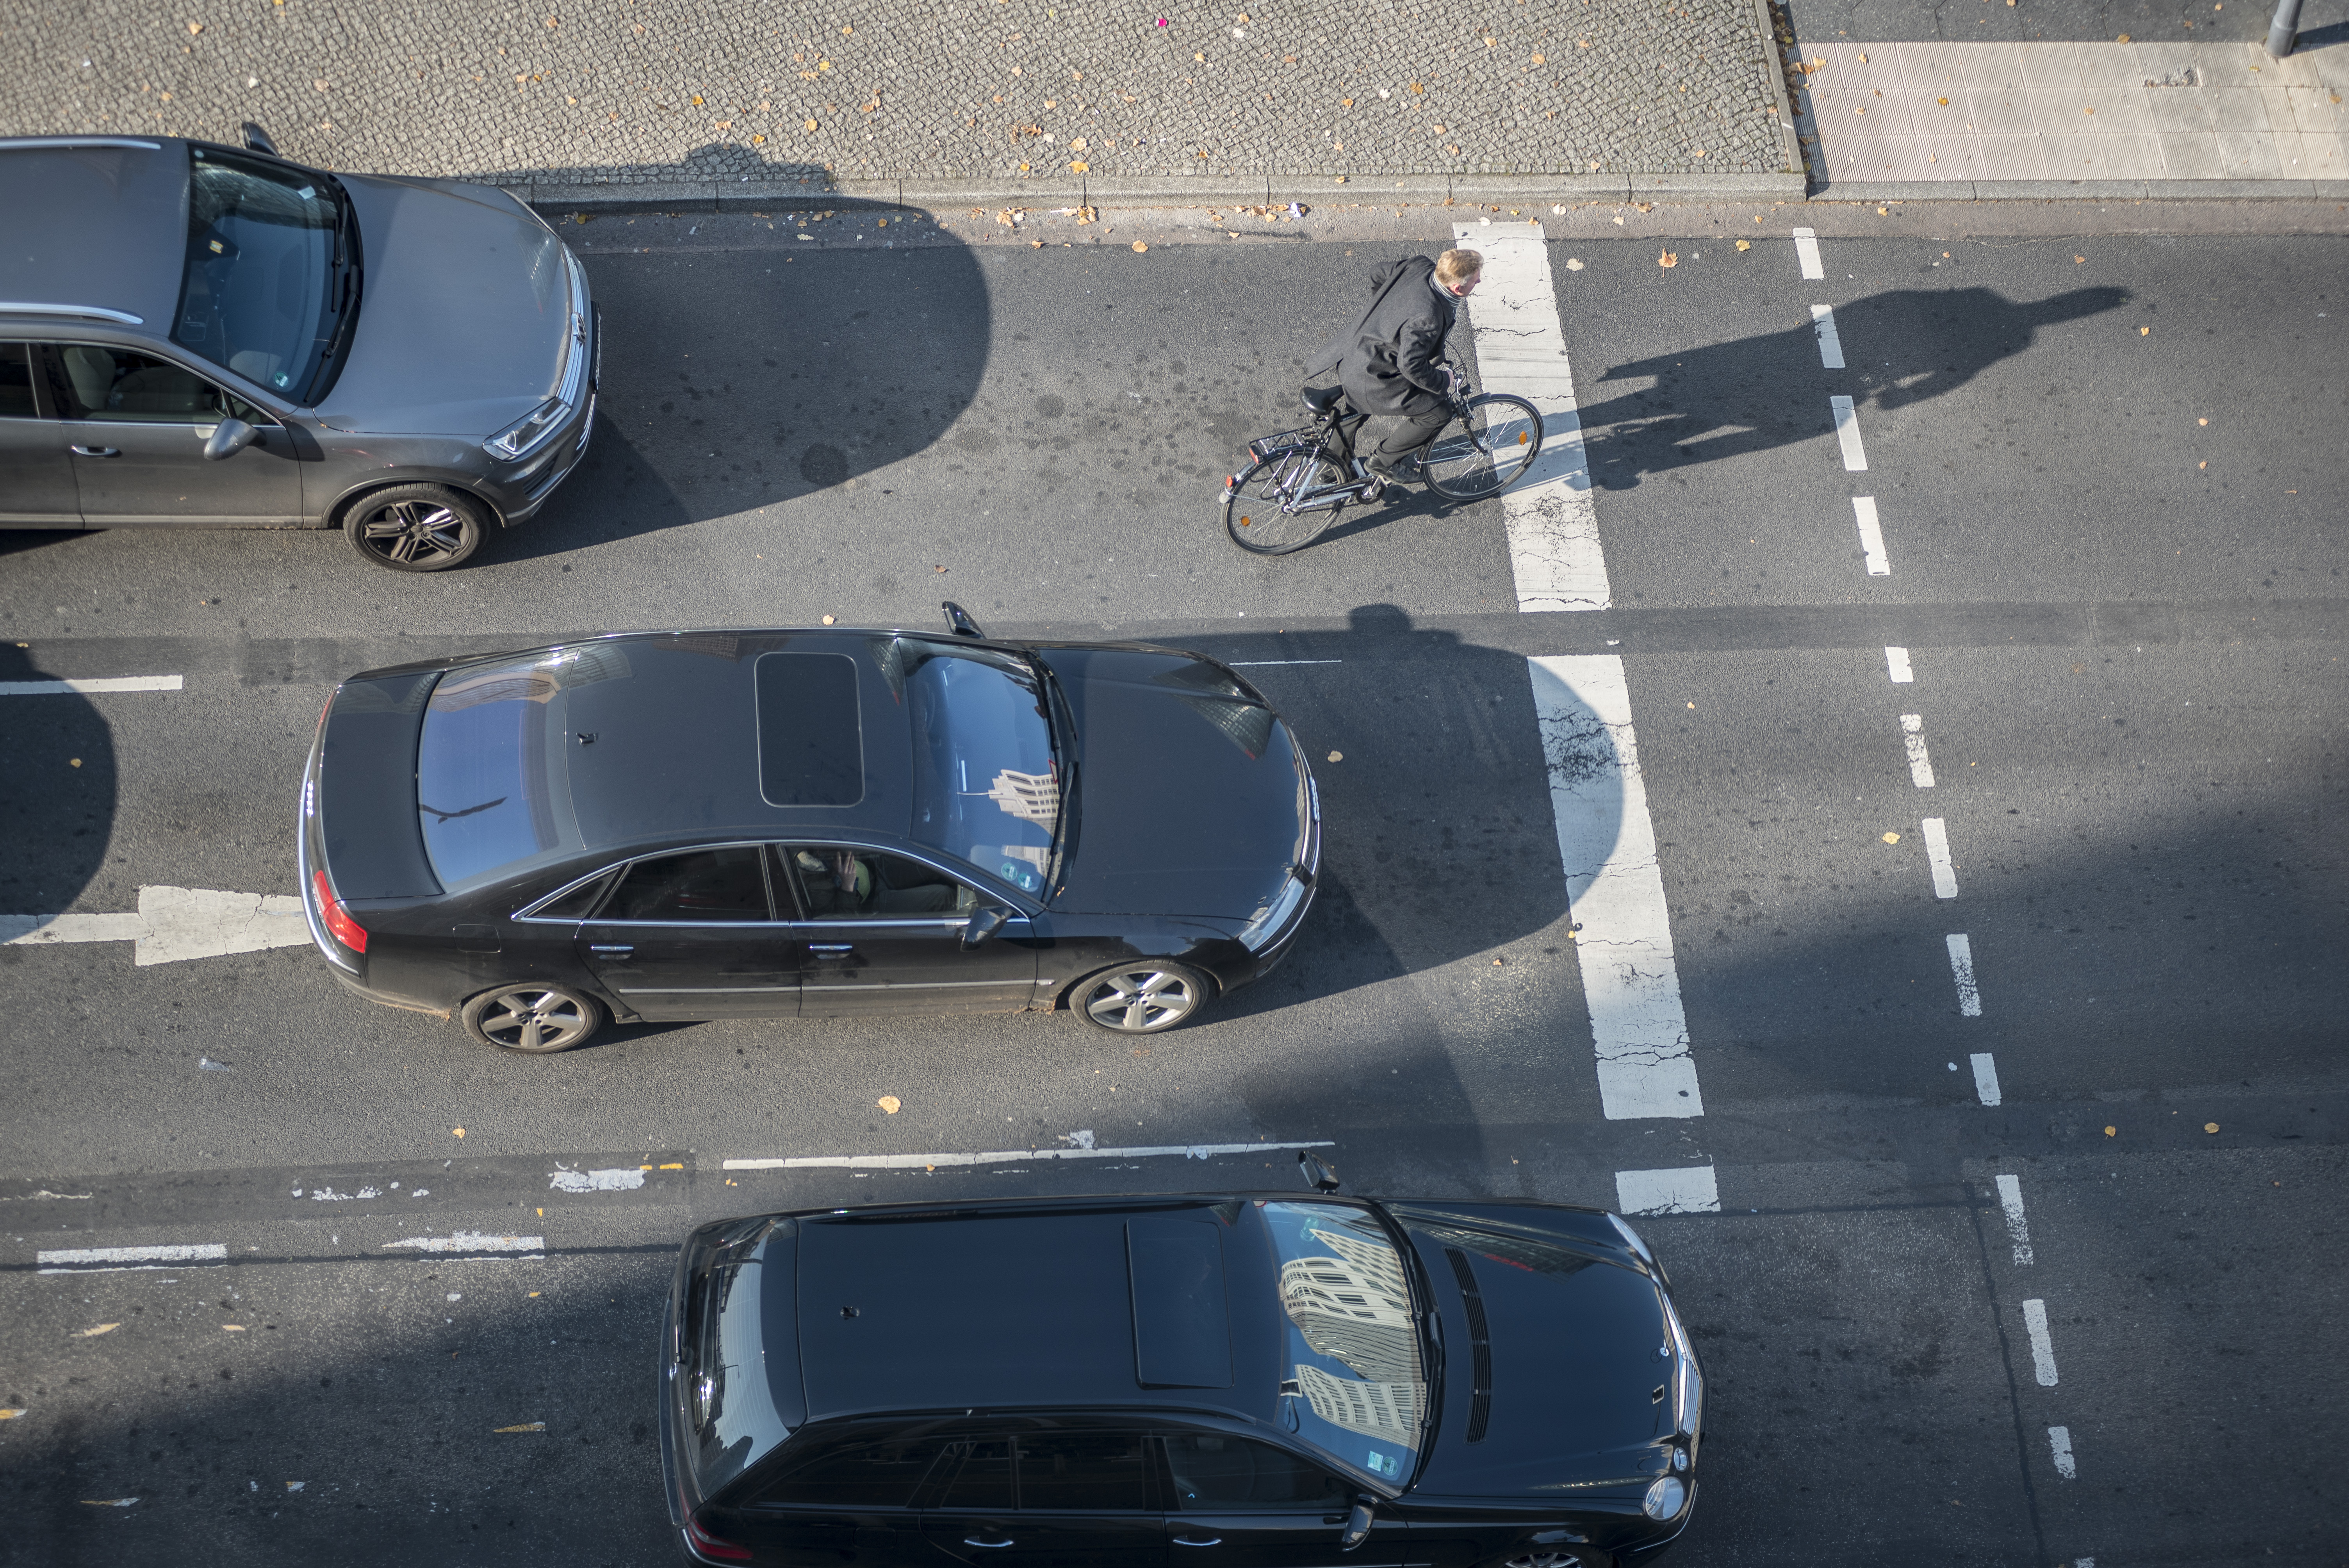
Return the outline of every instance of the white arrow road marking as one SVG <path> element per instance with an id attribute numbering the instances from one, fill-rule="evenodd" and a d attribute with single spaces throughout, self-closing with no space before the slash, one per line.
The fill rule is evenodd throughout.
<path id="1" fill-rule="evenodd" d="M 311 940 L 298 897 L 156 885 L 140 887 L 137 913 L 0 915 L 0 944 L 35 944 L 133 941 L 135 963 L 140 966 L 306 944 Z"/>
<path id="2" fill-rule="evenodd" d="M 116 677 L 49 679 L 0 682 L 0 696 L 176 691 L 183 689 L 183 677 L 178 675 Z"/>

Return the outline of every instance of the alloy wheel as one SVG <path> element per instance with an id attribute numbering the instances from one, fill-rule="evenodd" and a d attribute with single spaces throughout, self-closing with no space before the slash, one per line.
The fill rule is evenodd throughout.
<path id="1" fill-rule="evenodd" d="M 1168 967 L 1131 969 L 1101 975 L 1090 985 L 1081 1006 L 1089 1020 L 1104 1028 L 1125 1033 L 1158 1032 L 1179 1023 L 1196 1010 L 1202 999 L 1201 983 L 1185 970 Z"/>
<path id="2" fill-rule="evenodd" d="M 530 1053 L 551 1053 L 567 1048 L 585 1039 L 599 1022 L 593 1004 L 559 989 L 527 987 L 497 992 L 480 1011 L 474 1024 L 482 1038 L 505 1048 Z"/>

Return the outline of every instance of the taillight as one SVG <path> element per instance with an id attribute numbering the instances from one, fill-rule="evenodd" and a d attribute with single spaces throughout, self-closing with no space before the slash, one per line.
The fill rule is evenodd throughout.
<path id="1" fill-rule="evenodd" d="M 334 897 L 323 869 L 313 872 L 314 890 L 319 904 L 322 921 L 330 934 L 345 947 L 355 953 L 363 953 L 367 950 L 367 934 L 347 912 L 340 902 Z"/>
<path id="2" fill-rule="evenodd" d="M 698 1555 L 712 1561 L 750 1563 L 754 1558 L 751 1550 L 737 1543 L 721 1540 L 709 1533 L 695 1518 L 688 1518 L 684 1532 L 687 1542 Z"/>

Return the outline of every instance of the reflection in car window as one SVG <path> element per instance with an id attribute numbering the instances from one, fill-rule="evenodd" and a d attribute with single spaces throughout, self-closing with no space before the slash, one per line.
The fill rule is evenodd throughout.
<path id="1" fill-rule="evenodd" d="M 67 343 L 57 349 L 62 377 L 53 378 L 65 417 L 75 420 L 179 424 L 211 424 L 228 414 L 260 426 L 275 423 L 243 400 L 235 398 L 184 367 L 168 360 L 117 347 Z"/>
<path id="2" fill-rule="evenodd" d="M 1260 1201 L 1256 1205 L 1277 1260 L 1285 1337 L 1282 1421 L 1292 1430 L 1341 1462 L 1392 1483 L 1412 1474 L 1426 1420 L 1427 1386 L 1403 1261 L 1380 1224 L 1367 1212 L 1338 1204 Z"/>
<path id="3" fill-rule="evenodd" d="M 996 650 L 944 645 L 908 637 L 896 643 L 897 665 L 903 670 L 915 740 L 913 836 L 917 841 L 979 867 L 1030 892 L 1041 892 L 1050 871 L 1061 806 L 1061 778 L 1040 678 L 1027 661 Z"/>
<path id="4" fill-rule="evenodd" d="M 187 261 L 171 339 L 212 362 L 305 403 L 338 319 L 334 291 L 343 197 L 333 181 L 326 177 L 219 150 L 191 148 Z"/>
<path id="5" fill-rule="evenodd" d="M 944 1510 L 989 1512 L 1007 1511 L 1014 1507 L 1010 1439 L 1005 1438 L 967 1439 L 957 1444 L 940 1468 L 942 1483 L 936 1507 Z"/>
<path id="6" fill-rule="evenodd" d="M 798 844 L 785 849 L 783 858 L 800 885 L 802 908 L 814 920 L 853 920 L 968 912 L 977 903 L 973 891 L 927 866 L 907 858 L 861 848 Z"/>
<path id="7" fill-rule="evenodd" d="M 22 343 L 0 343 L 0 418 L 30 418 L 36 417 L 30 370 L 29 346 Z"/>
<path id="8" fill-rule="evenodd" d="M 450 671 L 436 686 L 425 713 L 417 763 L 419 819 L 427 853 L 444 888 L 452 892 L 505 870 L 576 851 L 583 846 L 571 806 L 567 725 L 569 691 L 586 683 L 629 675 L 626 653 L 616 646 L 591 645 L 529 658 Z"/>
<path id="9" fill-rule="evenodd" d="M 1283 1449 L 1255 1440 L 1213 1433 L 1167 1433 L 1163 1439 L 1178 1507 L 1193 1511 L 1344 1510 L 1350 1501 L 1348 1489 L 1333 1476 Z"/>
<path id="10" fill-rule="evenodd" d="M 771 919 L 759 848 L 755 846 L 731 846 L 656 857 L 637 861 L 628 869 L 615 893 L 597 916 L 599 922 L 765 922 Z"/>
<path id="11" fill-rule="evenodd" d="M 761 1495 L 757 1501 L 769 1506 L 821 1506 L 858 1508 L 900 1508 L 910 1504 L 913 1493 L 945 1445 L 943 1438 L 925 1437 L 856 1443 L 820 1455 L 787 1472 Z"/>
<path id="12" fill-rule="evenodd" d="M 1050 1510 L 1141 1512 L 1149 1507 L 1149 1486 L 1143 1437 L 1140 1433 L 1079 1430 L 1023 1434 L 1017 1439 L 1019 1507 L 1023 1511 Z"/>
<path id="13" fill-rule="evenodd" d="M 698 1478 L 712 1492 L 785 1440 L 803 1411 L 790 1418 L 778 1408 L 763 1347 L 766 1260 L 759 1255 L 717 1265 L 695 1287 L 693 1305 L 698 1308 L 700 1354 L 694 1390 L 694 1425 L 698 1437 Z M 786 1263 L 774 1284 L 788 1301 L 794 1283 Z"/>

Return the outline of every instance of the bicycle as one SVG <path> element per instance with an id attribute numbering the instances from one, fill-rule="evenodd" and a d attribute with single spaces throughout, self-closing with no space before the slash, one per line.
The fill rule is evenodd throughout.
<path id="1" fill-rule="evenodd" d="M 1353 436 L 1367 418 L 1352 408 L 1340 387 L 1304 389 L 1301 399 L 1314 418 L 1309 426 L 1250 441 L 1251 466 L 1227 480 L 1223 508 L 1226 532 L 1236 545 L 1253 553 L 1277 555 L 1300 550 L 1326 531 L 1372 477 L 1353 451 Z M 1463 377 L 1453 400 L 1453 417 L 1411 470 L 1434 493 L 1451 500 L 1479 500 L 1497 494 L 1524 476 L 1540 449 L 1543 429 L 1540 415 L 1527 399 L 1506 394 L 1475 394 Z"/>

